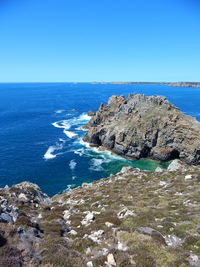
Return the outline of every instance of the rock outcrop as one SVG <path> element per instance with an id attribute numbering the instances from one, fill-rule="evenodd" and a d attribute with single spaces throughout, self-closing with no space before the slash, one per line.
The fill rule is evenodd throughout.
<path id="1" fill-rule="evenodd" d="M 196 165 L 200 164 L 200 122 L 193 117 L 184 115 L 181 111 L 170 103 L 165 97 L 156 95 L 152 96 L 148 96 L 139 94 L 130 94 L 127 99 L 120 95 L 112 96 L 109 100 L 108 105 L 101 104 L 99 109 L 89 122 L 86 127 L 88 131 L 84 137 L 84 141 L 89 142 L 91 146 L 103 147 L 110 150 L 119 155 L 133 159 L 138 159 L 148 157 L 158 160 L 165 161 L 178 158 L 188 164 L 192 164 Z"/>
<path id="2" fill-rule="evenodd" d="M 199 224 L 200 208 L 200 196 L 199 191 L 200 171 L 199 166 L 184 166 L 176 161 L 171 163 L 170 171 L 154 172 L 146 172 L 131 168 L 123 168 L 121 172 L 106 179 L 87 184 L 62 194 L 56 195 L 51 199 L 41 191 L 37 185 L 27 182 L 0 189 L 0 267 L 37 266 L 45 267 L 50 266 L 80 267 L 121 266 L 133 267 L 142 266 L 163 266 L 167 267 L 176 266 L 200 266 L 200 228 Z"/>

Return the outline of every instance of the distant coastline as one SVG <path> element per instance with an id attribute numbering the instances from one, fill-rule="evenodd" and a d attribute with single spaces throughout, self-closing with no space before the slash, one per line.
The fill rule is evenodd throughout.
<path id="1" fill-rule="evenodd" d="M 90 82 L 90 84 L 114 84 L 118 85 L 129 84 L 139 84 L 156 85 L 166 85 L 174 87 L 200 87 L 200 82 L 99 82 L 93 81 L 95 82 Z"/>

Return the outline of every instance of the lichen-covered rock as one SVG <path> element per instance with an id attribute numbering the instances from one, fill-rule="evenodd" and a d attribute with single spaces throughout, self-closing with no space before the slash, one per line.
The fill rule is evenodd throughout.
<path id="1" fill-rule="evenodd" d="M 84 141 L 88 142 L 93 146 L 102 146 L 110 150 L 119 155 L 134 159 L 149 157 L 158 160 L 165 161 L 179 158 L 188 164 L 200 164 L 200 122 L 190 116 L 185 115 L 168 101 L 165 97 L 156 95 L 152 96 L 148 96 L 137 94 L 131 94 L 127 99 L 122 96 L 112 96 L 109 100 L 107 105 L 101 105 L 99 109 L 89 122 L 87 126 L 88 131 L 84 137 Z"/>

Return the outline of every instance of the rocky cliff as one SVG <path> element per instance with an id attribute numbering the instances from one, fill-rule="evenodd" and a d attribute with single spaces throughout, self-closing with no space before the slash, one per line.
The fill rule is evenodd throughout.
<path id="1" fill-rule="evenodd" d="M 199 192 L 200 170 L 198 166 L 186 166 L 175 159 L 168 167 L 168 171 L 156 172 L 144 172 L 129 167 L 123 168 L 121 172 L 111 177 L 82 186 L 61 195 L 57 195 L 50 199 L 46 194 L 42 193 L 38 186 L 27 182 L 0 189 L 0 267 L 36 266 L 55 267 L 59 266 L 74 267 L 111 267 L 115 266 L 120 267 L 151 267 L 155 266 L 166 267 L 173 267 L 200 266 L 200 227 L 199 223 L 200 211 L 200 196 Z"/>
<path id="2" fill-rule="evenodd" d="M 88 131 L 83 140 L 88 142 L 93 146 L 103 147 L 110 150 L 119 155 L 134 159 L 138 159 L 148 157 L 158 160 L 165 161 L 179 158 L 186 163 L 198 165 L 200 162 L 200 122 L 193 117 L 184 115 L 181 111 L 170 103 L 165 97 L 156 95 L 152 96 L 148 96 L 139 94 L 131 94 L 127 99 L 120 95 L 112 96 L 107 105 L 101 105 L 99 109 L 89 122 L 87 126 Z"/>

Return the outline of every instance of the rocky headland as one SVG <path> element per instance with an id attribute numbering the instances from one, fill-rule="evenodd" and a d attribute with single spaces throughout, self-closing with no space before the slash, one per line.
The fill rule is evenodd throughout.
<path id="1" fill-rule="evenodd" d="M 110 150 L 119 155 L 132 159 L 138 159 L 148 157 L 156 160 L 165 161 L 172 160 L 177 158 L 187 163 L 196 165 L 200 164 L 200 122 L 193 117 L 184 115 L 180 110 L 169 102 L 165 97 L 155 95 L 149 96 L 138 94 L 130 94 L 128 98 L 120 95 L 115 95 L 110 98 L 107 105 L 102 104 L 97 112 L 92 117 L 86 127 L 88 131 L 83 140 L 89 142 L 91 146 L 103 147 Z"/>
<path id="2" fill-rule="evenodd" d="M 0 267 L 36 266 L 51 267 L 57 266 L 76 267 L 111 267 L 115 266 L 120 267 L 124 266 L 141 267 L 173 267 L 200 266 L 200 194 L 199 190 L 200 172 L 199 166 L 187 166 L 178 160 L 171 162 L 167 171 L 145 172 L 125 166 L 120 173 L 105 179 L 88 184 L 84 184 L 80 187 L 65 193 L 50 198 L 40 190 L 37 185 L 26 182 L 9 187 L 0 188 Z"/>
<path id="3" fill-rule="evenodd" d="M 111 82 L 111 84 L 117 84 L 121 85 L 126 84 L 131 84 L 135 85 L 139 84 L 148 85 L 165 85 L 175 87 L 191 87 L 196 88 L 200 87 L 200 82 Z M 98 82 L 94 83 L 97 84 L 97 83 Z"/>

